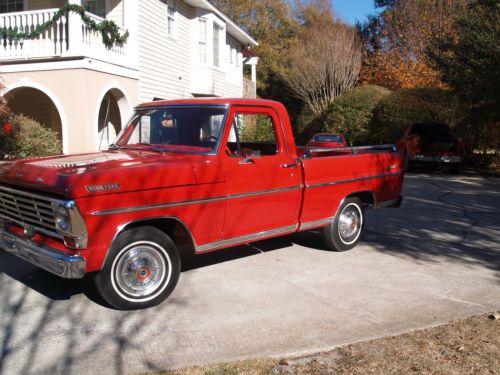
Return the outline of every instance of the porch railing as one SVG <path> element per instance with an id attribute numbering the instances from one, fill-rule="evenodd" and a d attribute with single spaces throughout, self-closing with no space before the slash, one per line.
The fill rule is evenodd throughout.
<path id="1" fill-rule="evenodd" d="M 106 47 L 102 40 L 101 34 L 91 29 L 84 23 L 79 15 L 71 12 L 65 14 L 48 29 L 34 39 L 20 40 L 7 36 L 0 36 L 0 60 L 23 59 L 81 56 L 100 58 L 108 61 L 115 58 L 123 57 L 126 51 L 124 45 L 116 45 L 110 48 Z M 22 32 L 29 32 L 35 30 L 40 25 L 52 19 L 58 9 L 47 9 L 45 10 L 31 11 L 0 14 L 0 28 L 15 29 Z M 104 20 L 98 16 L 86 13 L 97 22 Z"/>

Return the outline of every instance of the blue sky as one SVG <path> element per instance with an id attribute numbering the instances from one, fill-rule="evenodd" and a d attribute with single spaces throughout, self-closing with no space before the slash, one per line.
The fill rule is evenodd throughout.
<path id="1" fill-rule="evenodd" d="M 363 22 L 366 20 L 366 15 L 371 14 L 375 12 L 373 0 L 332 0 L 333 8 L 336 15 L 348 23 L 355 24 L 356 20 Z"/>

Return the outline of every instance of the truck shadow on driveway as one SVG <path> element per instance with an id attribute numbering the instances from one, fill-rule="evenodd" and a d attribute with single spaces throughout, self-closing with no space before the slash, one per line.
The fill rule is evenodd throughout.
<path id="1" fill-rule="evenodd" d="M 52 300 L 68 300 L 73 296 L 81 294 L 85 294 L 91 300 L 103 306 L 108 307 L 104 301 L 98 296 L 94 292 L 91 287 L 91 281 L 88 277 L 83 279 L 74 280 L 70 279 L 63 279 L 35 266 L 0 249 L 0 276 L 4 274 Z M 266 252 L 281 249 L 292 246 L 291 236 L 284 236 L 247 245 L 238 246 L 198 255 L 193 255 L 181 250 L 182 268 L 182 272 L 188 271 L 260 254 Z"/>
<path id="2" fill-rule="evenodd" d="M 35 266 L 0 249 L 0 276 L 4 274 L 52 300 L 69 300 L 72 296 L 84 294 L 92 301 L 102 306 L 108 307 L 104 301 L 92 290 L 89 278 L 74 280 L 61 278 Z M 320 231 L 311 231 L 309 232 L 302 232 L 257 242 L 247 245 L 238 246 L 198 255 L 193 255 L 181 250 L 182 272 L 188 271 L 211 266 L 218 264 L 287 248 L 297 244 L 314 250 L 329 251 L 322 242 Z"/>
<path id="3" fill-rule="evenodd" d="M 77 280 L 63 279 L 31 264 L 15 256 L 0 250 L 0 275 L 4 274 L 18 281 L 41 294 L 53 300 L 69 300 L 74 295 L 84 293 L 84 280 Z"/>

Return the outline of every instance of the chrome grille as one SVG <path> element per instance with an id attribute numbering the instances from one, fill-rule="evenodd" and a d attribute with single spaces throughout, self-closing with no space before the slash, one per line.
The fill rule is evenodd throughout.
<path id="1" fill-rule="evenodd" d="M 0 216 L 22 226 L 31 226 L 37 231 L 57 237 L 60 237 L 56 230 L 55 220 L 52 205 L 52 200 L 42 196 L 0 186 Z"/>

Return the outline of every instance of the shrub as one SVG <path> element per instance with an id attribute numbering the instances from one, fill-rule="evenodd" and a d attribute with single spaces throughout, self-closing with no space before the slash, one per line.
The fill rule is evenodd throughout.
<path id="1" fill-rule="evenodd" d="M 452 128 L 460 123 L 463 116 L 463 112 L 457 99 L 447 90 L 435 88 L 421 88 L 419 89 L 409 89 L 397 91 L 382 99 L 374 109 L 372 121 L 370 127 L 370 133 L 373 137 L 372 142 L 381 143 L 393 142 L 411 123 L 418 122 L 441 122 L 448 123 Z"/>
<path id="2" fill-rule="evenodd" d="M 34 120 L 22 115 L 15 115 L 10 118 L 9 122 L 5 123 L 0 129 L 0 159 L 6 158 L 13 159 L 60 154 L 62 153 L 62 145 L 58 133 L 44 127 Z"/>
<path id="3" fill-rule="evenodd" d="M 373 139 L 369 126 L 372 120 L 374 108 L 381 100 L 389 95 L 391 91 L 383 87 L 371 85 L 363 85 L 353 89 L 338 98 L 332 105 L 323 120 L 322 132 L 341 133 L 345 134 L 347 141 L 357 145 L 370 143 Z"/>

